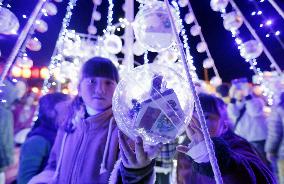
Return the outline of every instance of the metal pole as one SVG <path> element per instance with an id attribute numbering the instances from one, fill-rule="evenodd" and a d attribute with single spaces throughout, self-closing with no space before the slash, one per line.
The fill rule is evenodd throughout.
<path id="1" fill-rule="evenodd" d="M 39 1 L 36 6 L 30 17 L 30 18 L 20 34 L 16 43 L 9 57 L 8 58 L 0 79 L 0 84 L 2 84 L 9 71 L 12 66 L 16 56 L 17 56 L 18 53 L 28 34 L 30 29 L 33 25 L 34 24 L 38 14 L 39 14 L 43 5 L 46 1 L 44 0 L 39 0 Z"/>
<path id="2" fill-rule="evenodd" d="M 127 66 L 128 71 L 129 70 L 133 68 L 134 68 L 134 62 L 133 47 L 134 37 L 133 28 L 131 24 L 134 20 L 134 0 L 125 0 L 126 9 L 125 10 L 125 17 L 129 23 L 130 24 L 126 25 L 125 32 L 125 37 L 124 35 L 125 41 L 125 50 L 126 50 L 125 54 L 124 61 L 123 65 Z"/>
<path id="3" fill-rule="evenodd" d="M 211 164 L 214 175 L 215 180 L 217 184 L 223 184 L 221 173 L 219 169 L 219 168 L 215 154 L 212 139 L 211 141 L 210 135 L 208 129 L 206 125 L 206 121 L 204 115 L 200 102 L 199 98 L 196 91 L 189 69 L 187 65 L 187 61 L 183 45 L 181 41 L 175 25 L 175 23 L 171 13 L 169 1 L 165 0 L 167 7 L 167 9 L 172 27 L 174 36 L 176 40 L 176 43 L 179 48 L 179 49 L 181 56 L 182 62 L 183 62 L 187 77 L 189 84 L 190 87 L 194 98 L 195 104 L 196 109 L 200 123 L 204 137 L 204 138 L 206 145 L 207 150 L 209 155 L 209 159 Z"/>

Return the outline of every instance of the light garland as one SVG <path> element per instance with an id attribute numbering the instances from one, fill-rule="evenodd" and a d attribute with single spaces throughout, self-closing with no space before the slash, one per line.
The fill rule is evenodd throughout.
<path id="1" fill-rule="evenodd" d="M 258 83 L 261 87 L 263 91 L 263 95 L 267 97 L 269 105 L 272 105 L 273 103 L 273 91 L 266 87 L 264 83 L 263 73 L 260 68 L 257 67 L 257 62 L 255 58 L 253 59 L 246 59 L 245 61 L 249 63 L 250 65 L 250 69 L 254 71 L 254 72 L 258 77 L 257 85 Z M 262 45 L 264 52 L 270 61 L 275 67 L 278 73 L 280 72 L 281 74 L 281 71 L 279 67 L 260 39 L 251 26 L 245 18 L 243 14 L 242 14 L 240 10 L 234 2 L 233 0 L 229 0 L 234 10 L 242 17 L 244 22 L 246 26 L 257 41 Z M 237 30 L 231 30 L 232 36 L 233 37 L 234 37 L 239 50 L 241 50 L 243 43 L 242 39 L 239 36 L 239 31 Z M 221 13 L 223 16 L 226 12 L 226 10 L 224 9 L 222 9 Z M 257 14 L 260 15 L 262 14 L 262 11 L 258 11 Z M 253 13 L 251 14 L 255 14 L 257 13 Z"/>
<path id="2" fill-rule="evenodd" d="M 273 29 L 272 24 L 276 22 L 272 22 L 272 20 L 267 18 L 264 14 L 260 9 L 260 8 L 257 3 L 258 2 L 252 1 L 252 2 L 256 9 L 256 11 L 254 11 L 250 14 L 253 16 L 261 16 L 265 21 L 263 23 L 259 24 L 259 27 L 262 28 L 265 26 L 269 28 L 270 31 L 271 32 L 266 34 L 266 38 L 268 38 L 272 35 L 274 36 L 281 46 L 284 51 L 284 44 L 282 40 L 281 40 L 279 36 L 281 32 L 279 31 L 281 30 L 276 30 L 276 31 Z M 259 2 L 263 2 L 265 1 L 261 1 Z M 270 34 L 272 33 L 274 34 Z"/>
<path id="3" fill-rule="evenodd" d="M 113 16 L 113 9 L 114 5 L 112 0 L 108 0 L 109 4 L 108 10 L 107 23 L 107 31 L 109 31 L 110 30 L 112 26 Z"/>
<path id="4" fill-rule="evenodd" d="M 178 21 L 178 23 L 181 29 L 181 35 L 183 39 L 183 47 L 185 48 L 187 60 L 189 62 L 187 63 L 189 67 L 191 76 L 193 77 L 193 81 L 195 82 L 198 81 L 198 77 L 196 73 L 196 69 L 194 65 L 193 64 L 193 58 L 190 53 L 188 42 L 188 38 L 184 27 L 182 23 L 182 21 L 180 17 L 180 12 L 178 4 L 176 1 L 177 0 L 174 0 L 171 2 L 174 7 L 177 14 L 179 18 Z"/>
<path id="5" fill-rule="evenodd" d="M 60 31 L 58 39 L 55 46 L 55 51 L 59 46 L 63 44 L 64 40 L 65 37 L 68 31 L 67 28 L 69 25 L 71 19 L 72 13 L 72 11 L 76 5 L 77 0 L 70 0 L 68 3 L 67 10 L 64 18 L 62 23 L 62 27 Z M 49 89 L 51 86 L 52 85 L 49 81 L 51 75 L 51 71 L 58 66 L 60 66 L 60 63 L 63 58 L 62 54 L 58 53 L 57 55 L 54 50 L 54 52 L 53 55 L 51 59 L 51 63 L 48 68 L 50 73 L 49 77 L 45 80 L 43 85 L 42 92 L 44 94 L 48 93 Z"/>

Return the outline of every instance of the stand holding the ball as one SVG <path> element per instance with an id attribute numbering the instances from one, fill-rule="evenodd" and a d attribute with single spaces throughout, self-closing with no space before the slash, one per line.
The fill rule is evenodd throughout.
<path id="1" fill-rule="evenodd" d="M 181 56 L 182 62 L 183 62 L 186 73 L 190 88 L 192 92 L 194 98 L 195 104 L 196 109 L 201 126 L 205 141 L 207 150 L 209 154 L 209 157 L 212 168 L 214 175 L 215 180 L 217 184 L 223 184 L 221 173 L 219 168 L 215 154 L 212 140 L 211 140 L 209 132 L 207 127 L 206 122 L 200 102 L 193 82 L 192 77 L 189 71 L 182 42 L 181 41 L 179 37 L 175 23 L 170 9 L 170 5 L 168 0 L 165 0 L 166 5 L 173 31 L 176 40 L 176 44 L 178 45 Z"/>

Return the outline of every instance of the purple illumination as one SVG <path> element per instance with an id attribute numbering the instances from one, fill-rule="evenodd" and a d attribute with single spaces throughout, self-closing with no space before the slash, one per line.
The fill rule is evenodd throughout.
<path id="1" fill-rule="evenodd" d="M 22 16 L 25 20 L 27 17 L 26 15 L 22 15 Z"/>
<path id="2" fill-rule="evenodd" d="M 252 16 L 256 15 L 256 12 L 254 10 L 251 14 Z"/>
<path id="3" fill-rule="evenodd" d="M 276 37 L 277 36 L 280 35 L 280 31 L 279 30 L 275 32 Z"/>
<path id="4" fill-rule="evenodd" d="M 258 11 L 257 14 L 257 15 L 261 15 L 262 13 L 262 11 Z"/>
<path id="5" fill-rule="evenodd" d="M 267 22 L 266 20 L 266 25 L 269 26 L 273 23 L 271 22 L 273 21 L 269 20 Z"/>
<path id="6" fill-rule="evenodd" d="M 260 2 L 264 2 L 264 0 L 260 0 Z"/>
<path id="7" fill-rule="evenodd" d="M 263 24 L 260 24 L 259 27 L 263 27 Z"/>
<path id="8" fill-rule="evenodd" d="M 267 39 L 269 36 L 270 38 L 270 34 L 266 34 Z"/>

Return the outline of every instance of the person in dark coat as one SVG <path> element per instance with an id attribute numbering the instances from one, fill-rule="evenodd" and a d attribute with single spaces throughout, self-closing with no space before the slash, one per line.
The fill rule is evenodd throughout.
<path id="1" fill-rule="evenodd" d="M 214 96 L 205 94 L 200 94 L 199 97 L 205 116 L 208 129 L 214 143 L 215 153 L 222 176 L 223 182 L 227 184 L 237 184 L 241 183 L 248 184 L 276 184 L 275 178 L 271 172 L 261 159 L 253 147 L 244 139 L 233 133 L 229 128 L 229 119 L 227 115 L 225 103 L 220 99 Z M 177 177 L 177 183 L 182 184 L 210 184 L 215 182 L 204 140 L 198 120 L 194 114 L 193 120 L 189 125 L 186 131 L 186 133 L 190 141 L 189 146 L 181 145 L 177 147 L 178 152 Z M 153 179 L 154 168 L 154 159 L 142 150 L 143 141 L 138 139 L 135 151 L 132 151 L 126 143 L 125 139 L 120 138 L 121 150 L 125 156 L 122 159 L 123 161 L 120 167 L 120 173 L 123 183 L 139 183 L 150 184 L 154 183 L 155 179 Z M 129 159 L 129 157 L 135 158 L 136 155 L 136 159 Z"/>
<path id="2" fill-rule="evenodd" d="M 38 118 L 33 128 L 30 133 L 29 133 L 25 142 L 21 147 L 20 161 L 18 174 L 17 181 L 18 184 L 26 184 L 34 176 L 41 172 L 45 167 L 47 163 L 48 158 L 56 136 L 59 125 L 64 122 L 64 115 L 68 109 L 67 102 L 70 98 L 69 96 L 61 93 L 55 93 L 51 94 L 48 94 L 40 98 L 39 103 L 39 111 Z"/>

